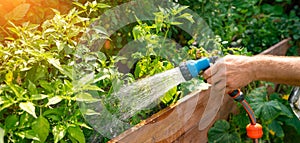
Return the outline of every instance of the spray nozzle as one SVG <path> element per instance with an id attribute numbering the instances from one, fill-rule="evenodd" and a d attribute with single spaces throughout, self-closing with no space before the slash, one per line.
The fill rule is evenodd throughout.
<path id="1" fill-rule="evenodd" d="M 181 63 L 179 66 L 181 72 L 186 81 L 190 80 L 195 77 L 197 77 L 200 72 L 204 70 L 205 70 L 210 67 L 210 60 L 207 58 L 202 58 L 198 60 L 191 60 Z"/>

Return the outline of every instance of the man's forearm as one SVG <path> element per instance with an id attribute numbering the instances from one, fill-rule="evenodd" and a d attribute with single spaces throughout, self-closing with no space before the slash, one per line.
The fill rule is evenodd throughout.
<path id="1" fill-rule="evenodd" d="M 255 80 L 261 80 L 270 81 L 274 82 L 279 83 L 294 85 L 299 85 L 300 87 L 300 57 L 290 57 L 270 56 L 264 56 L 258 55 L 260 56 L 254 56 L 251 61 L 252 61 L 250 69 L 252 69 L 255 74 Z"/>

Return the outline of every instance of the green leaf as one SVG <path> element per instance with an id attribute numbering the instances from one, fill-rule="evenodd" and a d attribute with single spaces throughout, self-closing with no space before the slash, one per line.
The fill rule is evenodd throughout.
<path id="1" fill-rule="evenodd" d="M 175 11 L 174 15 L 175 13 L 175 15 L 181 12 L 189 7 L 190 6 L 181 6 L 177 9 L 176 7 Z"/>
<path id="2" fill-rule="evenodd" d="M 233 142 L 237 143 L 241 142 L 241 140 L 237 132 L 230 132 L 230 127 L 229 123 L 225 120 L 218 120 L 210 130 L 209 130 L 208 134 L 208 138 L 209 142 L 213 142 L 228 143 L 233 143 Z"/>
<path id="3" fill-rule="evenodd" d="M 29 79 L 28 83 L 29 81 L 28 87 L 28 91 L 29 89 L 30 94 L 37 94 L 38 92 L 34 83 L 32 83 Z"/>
<path id="4" fill-rule="evenodd" d="M 35 83 L 39 80 L 46 77 L 48 73 L 47 69 L 48 68 L 42 65 L 35 64 L 34 66 L 33 64 L 33 68 L 31 68 L 28 72 L 27 79 Z"/>
<path id="5" fill-rule="evenodd" d="M 32 94 L 30 100 L 40 100 L 44 99 L 48 97 L 48 95 L 40 94 L 34 94 L 33 96 Z"/>
<path id="6" fill-rule="evenodd" d="M 44 116 L 51 119 L 51 120 L 56 121 L 60 121 L 63 117 L 64 119 L 64 109 L 62 108 L 55 108 L 53 109 L 49 109 L 44 112 L 43 115 Z"/>
<path id="7" fill-rule="evenodd" d="M 72 66 L 68 66 L 64 65 L 62 66 L 63 70 L 59 72 L 63 73 L 62 74 L 68 77 L 72 80 L 73 80 L 73 67 Z"/>
<path id="8" fill-rule="evenodd" d="M 283 104 L 279 102 L 278 103 L 281 109 L 281 115 L 284 115 L 290 118 L 294 117 L 293 116 L 293 114 L 288 108 L 288 107 Z"/>
<path id="9" fill-rule="evenodd" d="M 232 120 L 230 122 L 231 125 L 234 126 L 238 126 L 239 130 L 239 134 L 246 134 L 246 127 L 249 123 L 249 119 L 248 116 L 245 115 L 247 114 L 246 111 L 244 109 L 240 109 L 244 107 L 239 107 L 240 111 L 239 111 L 240 113 L 236 115 L 232 116 Z M 239 106 L 241 106 L 240 104 Z"/>
<path id="10" fill-rule="evenodd" d="M 18 132 L 15 134 L 22 138 L 32 139 L 33 140 L 40 141 L 37 134 L 36 134 L 34 130 L 28 130 L 26 131 Z"/>
<path id="11" fill-rule="evenodd" d="M 78 6 L 83 9 L 84 9 L 84 10 L 88 8 L 81 3 L 77 2 L 73 2 L 74 5 Z"/>
<path id="12" fill-rule="evenodd" d="M 42 116 L 39 116 L 36 121 L 32 124 L 32 128 L 38 136 L 40 141 L 41 142 L 45 142 L 49 134 L 50 126 L 50 125 L 47 119 Z"/>
<path id="13" fill-rule="evenodd" d="M 285 124 L 290 126 L 294 128 L 297 132 L 299 135 L 300 133 L 300 123 L 298 118 L 294 115 L 294 117 L 293 118 L 285 119 L 284 122 Z"/>
<path id="14" fill-rule="evenodd" d="M 106 5 L 108 4 L 98 3 L 97 6 L 99 8 L 110 8 L 112 6 Z"/>
<path id="15" fill-rule="evenodd" d="M 275 15 L 282 15 L 283 11 L 283 7 L 282 6 L 274 5 L 267 4 L 263 4 L 261 7 L 263 11 L 264 12 L 268 14 Z"/>
<path id="16" fill-rule="evenodd" d="M 89 73 L 91 74 L 86 74 L 85 76 L 81 78 L 77 81 L 74 81 L 74 90 L 77 91 L 79 90 L 77 89 L 80 89 L 84 86 L 88 84 L 91 84 L 94 80 L 94 73 Z"/>
<path id="17" fill-rule="evenodd" d="M 63 69 L 60 64 L 59 59 L 52 58 L 48 58 L 47 61 L 52 65 L 61 71 L 63 71 Z"/>
<path id="18" fill-rule="evenodd" d="M 43 116 L 54 115 L 56 115 L 63 116 L 64 112 L 62 111 L 64 111 L 64 107 L 59 107 L 57 108 L 49 109 L 43 112 Z"/>
<path id="19" fill-rule="evenodd" d="M 47 91 L 51 93 L 54 92 L 54 89 L 52 85 L 50 85 L 52 84 L 46 81 L 42 80 L 40 81 L 39 82 L 40 86 L 42 87 Z"/>
<path id="20" fill-rule="evenodd" d="M 5 98 L 4 97 L 0 97 L 0 105 L 5 104 L 3 103 L 7 102 Z"/>
<path id="21" fill-rule="evenodd" d="M 80 127 L 78 126 L 74 127 L 69 127 L 68 129 L 68 133 L 80 143 L 85 143 L 85 137 Z"/>
<path id="22" fill-rule="evenodd" d="M 45 105 L 47 106 L 56 104 L 62 101 L 62 98 L 59 96 L 53 96 L 55 97 L 50 98 L 47 104 Z"/>
<path id="23" fill-rule="evenodd" d="M 107 60 L 107 58 L 105 54 L 103 52 L 99 51 L 100 52 L 96 52 L 98 53 L 96 54 L 98 59 L 101 61 L 103 61 Z"/>
<path id="24" fill-rule="evenodd" d="M 11 115 L 7 117 L 6 116 L 5 123 L 5 129 L 7 129 L 7 130 L 16 128 L 19 124 L 19 119 L 17 115 Z"/>
<path id="25" fill-rule="evenodd" d="M 110 75 L 106 74 L 102 75 L 103 74 L 98 74 L 94 77 L 94 81 L 93 82 L 95 83 L 102 80 L 109 78 L 110 78 Z"/>
<path id="26" fill-rule="evenodd" d="M 23 94 L 24 95 L 27 93 L 26 90 L 19 86 L 20 85 L 14 84 L 7 84 L 18 98 L 23 98 Z"/>
<path id="27" fill-rule="evenodd" d="M 58 126 L 53 127 L 52 134 L 53 132 L 54 139 L 54 143 L 56 143 L 62 139 L 66 134 L 66 130 L 67 130 L 65 126 L 61 125 L 56 125 Z"/>
<path id="28" fill-rule="evenodd" d="M 0 105 L 0 111 L 2 111 L 4 109 L 9 107 L 14 104 L 13 102 L 6 98 L 7 97 L 2 96 L 1 98 L 0 96 L 0 103 L 1 107 Z"/>
<path id="29" fill-rule="evenodd" d="M 13 105 L 15 103 L 6 103 L 0 106 L 0 111 L 4 110 L 4 109 L 9 107 Z"/>
<path id="30" fill-rule="evenodd" d="M 4 128 L 3 130 L 0 126 L 0 143 L 4 143 L 4 132 L 5 134 Z"/>
<path id="31" fill-rule="evenodd" d="M 173 21 L 175 22 L 170 22 L 170 25 L 180 25 L 184 23 Z"/>
<path id="32" fill-rule="evenodd" d="M 140 26 L 135 26 L 132 31 L 132 32 L 134 39 L 134 40 L 138 40 L 140 38 L 143 31 L 142 32 L 142 27 Z"/>
<path id="33" fill-rule="evenodd" d="M 23 102 L 19 104 L 19 107 L 23 110 L 32 115 L 33 117 L 37 118 L 35 111 L 35 107 L 33 103 L 28 101 L 27 102 Z"/>
<path id="34" fill-rule="evenodd" d="M 58 51 L 59 52 L 63 50 L 65 45 L 65 44 L 58 40 L 56 40 L 55 44 L 56 44 Z"/>
<path id="35" fill-rule="evenodd" d="M 284 136 L 284 133 L 282 128 L 280 124 L 279 125 L 278 121 L 274 120 L 269 125 L 268 127 L 270 131 L 271 130 L 270 132 L 275 132 L 275 135 L 281 138 L 285 137 Z"/>
<path id="36" fill-rule="evenodd" d="M 69 143 L 64 140 L 60 140 L 60 143 Z M 71 140 L 70 137 L 69 139 Z M 74 142 L 76 143 L 76 141 Z M 73 142 L 72 141 L 72 143 L 73 143 Z"/>
<path id="37" fill-rule="evenodd" d="M 84 123 L 79 122 L 75 123 L 75 124 L 88 129 L 92 130 L 94 129 L 90 127 L 86 124 Z"/>
<path id="38" fill-rule="evenodd" d="M 100 115 L 100 113 L 95 111 L 91 109 L 81 109 L 82 114 L 85 115 L 89 116 L 96 115 Z"/>
<path id="39" fill-rule="evenodd" d="M 257 118 L 260 118 L 265 121 L 268 122 L 276 118 L 280 115 L 281 111 L 279 110 L 281 109 L 279 104 L 278 101 L 270 101 L 266 102 L 258 102 L 250 103 L 250 105 L 253 109 Z"/>
<path id="40" fill-rule="evenodd" d="M 95 26 L 94 25 L 93 30 L 96 30 L 94 31 L 98 34 L 109 35 L 106 33 L 108 33 L 106 29 L 104 27 L 100 26 Z"/>
<path id="41" fill-rule="evenodd" d="M 46 34 L 47 33 L 52 33 L 57 31 L 53 28 L 48 28 L 42 33 Z"/>
<path id="42" fill-rule="evenodd" d="M 104 90 L 95 85 L 84 85 L 86 86 L 82 87 L 82 90 L 88 90 L 99 91 L 104 92 Z"/>
<path id="43" fill-rule="evenodd" d="M 92 102 L 90 103 L 100 101 L 100 99 L 93 98 L 91 94 L 83 92 L 79 93 L 76 95 L 76 101 L 88 102 Z"/>
<path id="44" fill-rule="evenodd" d="M 180 18 L 184 18 L 188 20 L 192 23 L 195 22 L 192 15 L 188 13 L 185 13 L 177 17 Z"/>
<path id="45" fill-rule="evenodd" d="M 14 8 L 13 10 L 6 14 L 4 16 L 7 21 L 11 21 L 13 20 L 17 21 L 23 19 L 27 13 L 30 7 L 30 4 L 26 3 L 22 4 L 21 4 Z"/>
<path id="46" fill-rule="evenodd" d="M 73 68 L 70 66 L 63 65 L 63 66 L 61 65 L 59 59 L 51 58 L 47 58 L 47 61 L 52 65 L 58 69 L 63 75 L 65 75 L 71 79 L 73 79 L 73 73 L 72 75 L 73 71 Z"/>
<path id="47" fill-rule="evenodd" d="M 20 120 L 20 127 L 30 127 L 32 123 L 33 118 L 34 119 L 31 115 L 26 112 L 25 112 L 21 115 Z"/>
<path id="48" fill-rule="evenodd" d="M 161 99 L 162 102 L 166 104 L 173 100 L 173 96 L 177 93 L 177 87 L 175 87 L 169 90 L 169 91 L 165 93 L 163 97 Z"/>
<path id="49" fill-rule="evenodd" d="M 73 143 L 78 143 L 78 141 L 69 134 L 68 133 L 67 138 Z M 62 141 L 62 140 L 61 139 L 61 141 Z"/>
<path id="50" fill-rule="evenodd" d="M 267 96 L 267 92 L 266 87 L 260 87 L 251 91 L 246 98 L 255 113 L 256 117 L 261 119 L 265 121 L 266 122 L 270 122 L 274 119 L 278 117 L 281 113 L 282 108 L 281 110 L 280 102 L 279 102 L 276 100 L 267 101 L 266 96 Z"/>

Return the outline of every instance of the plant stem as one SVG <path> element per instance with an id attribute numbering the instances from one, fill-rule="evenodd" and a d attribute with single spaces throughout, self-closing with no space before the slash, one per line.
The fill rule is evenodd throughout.
<path id="1" fill-rule="evenodd" d="M 9 33 L 4 29 L 4 25 L 3 27 L 1 26 L 0 25 L 1 31 L 2 29 L 5 33 L 5 34 L 9 35 Z"/>

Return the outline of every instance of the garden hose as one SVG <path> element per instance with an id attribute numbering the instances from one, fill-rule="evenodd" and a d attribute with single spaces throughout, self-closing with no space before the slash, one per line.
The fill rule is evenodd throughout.
<path id="1" fill-rule="evenodd" d="M 256 120 L 255 115 L 252 109 L 245 99 L 244 98 L 244 94 L 238 89 L 239 90 L 235 90 L 229 93 L 228 94 L 236 101 L 241 103 L 246 111 L 249 117 L 251 123 L 246 126 L 247 136 L 252 139 L 254 143 L 258 143 L 258 139 L 262 137 L 263 136 L 263 132 L 262 127 L 259 123 L 256 123 Z"/>
<path id="2" fill-rule="evenodd" d="M 234 100 L 241 103 L 246 111 L 249 117 L 251 123 L 247 125 L 246 129 L 247 133 L 247 136 L 252 139 L 254 143 L 258 143 L 258 139 L 262 137 L 263 136 L 263 132 L 262 127 L 260 124 L 256 123 L 256 120 L 255 115 L 252 109 L 245 99 L 243 94 L 239 89 L 235 90 L 231 91 L 233 92 L 228 93 Z M 201 71 L 203 71 L 210 67 L 210 63 L 214 63 L 217 59 L 217 57 L 212 57 L 210 58 L 202 58 L 198 60 L 191 60 L 184 62 L 182 62 L 179 66 L 181 73 L 185 80 L 188 81 L 195 77 L 197 77 Z"/>

